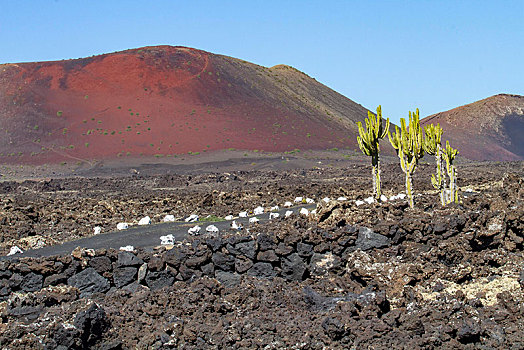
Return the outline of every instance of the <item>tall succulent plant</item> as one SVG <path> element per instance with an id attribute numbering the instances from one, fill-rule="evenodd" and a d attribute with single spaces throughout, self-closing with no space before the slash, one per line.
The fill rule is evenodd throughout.
<path id="1" fill-rule="evenodd" d="M 436 173 L 431 175 L 431 180 L 432 184 L 435 189 L 439 190 L 440 194 L 441 205 L 444 206 L 446 205 L 445 191 L 446 183 L 442 155 L 441 138 L 443 130 L 438 123 L 435 127 L 432 123 L 424 127 L 425 137 L 423 143 L 423 147 L 426 153 L 430 155 L 434 155 L 436 163 Z"/>
<path id="2" fill-rule="evenodd" d="M 406 122 L 404 118 L 401 118 L 401 130 L 396 125 L 394 134 L 388 133 L 388 135 L 390 142 L 395 149 L 400 159 L 400 164 L 402 169 L 406 175 L 405 183 L 406 187 L 406 194 L 407 194 L 410 207 L 413 208 L 414 205 L 412 189 L 412 175 L 415 171 L 418 164 L 419 159 L 423 157 L 424 153 L 422 131 L 419 120 L 419 111 L 417 108 L 415 113 L 409 112 L 409 127 L 406 129 Z"/>
<path id="3" fill-rule="evenodd" d="M 388 117 L 384 127 L 382 123 L 382 114 L 381 107 L 380 104 L 377 108 L 376 116 L 372 113 L 368 111 L 368 117 L 365 119 L 366 127 L 365 131 L 361 122 L 357 123 L 359 131 L 359 136 L 356 137 L 360 148 L 363 153 L 368 156 L 371 156 L 372 164 L 373 194 L 376 199 L 380 198 L 381 194 L 380 167 L 380 162 L 379 155 L 380 149 L 379 144 L 379 140 L 385 137 L 388 132 L 390 123 Z"/>
<path id="4" fill-rule="evenodd" d="M 453 202 L 458 203 L 458 193 L 456 184 L 457 174 L 456 170 L 453 164 L 453 162 L 457 154 L 459 153 L 457 149 L 453 149 L 449 144 L 449 141 L 446 141 L 446 147 L 443 154 L 446 165 L 446 170 L 449 177 L 450 182 L 449 187 L 449 194 L 446 199 L 446 203 L 450 203 Z"/>

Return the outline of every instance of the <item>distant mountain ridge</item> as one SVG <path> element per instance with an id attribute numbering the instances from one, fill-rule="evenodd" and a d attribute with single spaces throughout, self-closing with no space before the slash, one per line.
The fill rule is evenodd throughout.
<path id="1" fill-rule="evenodd" d="M 286 151 L 296 149 L 324 149 L 336 147 L 356 148 L 357 121 L 364 121 L 368 110 L 290 66 L 280 65 L 268 68 L 237 59 L 186 47 L 154 46 L 71 60 L 0 65 L 0 135 L 0 161 L 6 163 L 42 163 L 69 160 L 74 162 L 92 159 L 104 159 L 129 156 L 160 157 L 233 148 L 272 151 Z"/>
<path id="2" fill-rule="evenodd" d="M 0 162 L 11 164 L 25 163 L 34 164 L 65 161 L 76 162 L 124 157 L 165 157 L 228 149 L 280 151 L 338 148 L 358 149 L 356 138 L 358 131 L 356 123 L 367 118 L 367 109 L 292 67 L 283 64 L 268 68 L 234 58 L 186 47 L 154 46 L 71 60 L 0 65 Z M 460 151 L 460 156 L 481 160 L 524 160 L 523 124 L 524 96 L 502 94 L 424 118 L 421 123 L 440 123 L 445 131 L 444 138 Z M 392 152 L 389 142 L 383 140 L 383 152 Z"/>
<path id="3" fill-rule="evenodd" d="M 524 160 L 524 96 L 505 94 L 499 94 L 488 98 L 429 116 L 421 120 L 421 124 L 440 123 L 444 131 L 443 140 L 449 140 L 451 145 L 459 150 L 461 156 L 475 160 L 494 160 L 498 161 L 509 160 Z"/>

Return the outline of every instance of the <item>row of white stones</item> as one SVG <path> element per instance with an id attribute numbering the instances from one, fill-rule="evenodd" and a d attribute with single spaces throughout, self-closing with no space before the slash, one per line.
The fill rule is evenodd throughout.
<path id="1" fill-rule="evenodd" d="M 248 211 L 243 211 L 238 214 L 238 217 L 248 217 L 252 212 L 252 215 L 260 215 L 265 212 L 265 208 L 261 206 L 258 206 L 250 212 Z M 315 202 L 312 198 L 295 197 L 294 203 L 314 204 Z M 195 222 L 199 221 L 200 216 L 196 214 L 192 214 L 183 220 L 186 222 Z M 150 216 L 146 216 L 139 220 L 138 225 L 148 225 L 152 223 Z M 117 230 L 125 230 L 129 228 L 130 224 L 125 222 L 117 223 Z M 172 215 L 166 215 L 162 221 L 165 222 L 174 222 L 176 218 Z M 94 234 L 96 235 L 101 233 L 102 229 L 99 225 L 94 228 Z M 288 201 L 284 203 L 284 207 L 289 207 L 293 206 L 293 202 Z M 277 211 L 281 208 L 277 205 L 270 208 L 269 211 Z M 226 220 L 232 220 L 234 215 L 229 215 L 224 218 Z"/>
<path id="2" fill-rule="evenodd" d="M 242 211 L 238 213 L 238 218 L 245 218 L 251 215 L 256 215 L 253 217 L 249 218 L 249 223 L 256 223 L 260 220 L 255 216 L 263 215 L 266 211 L 265 207 L 259 206 L 251 211 Z M 314 204 L 315 200 L 311 198 L 299 196 L 292 201 L 285 201 L 283 207 L 287 208 L 291 207 L 295 204 Z M 399 199 L 402 200 L 407 196 L 403 193 L 387 197 L 381 194 L 380 202 L 394 201 Z M 237 223 L 234 216 L 230 214 L 223 218 L 227 221 L 232 221 L 231 226 L 234 229 L 242 229 L 242 225 Z M 271 220 L 279 217 L 280 213 L 274 213 L 281 208 L 277 205 L 269 208 L 269 219 Z M 377 201 L 374 197 L 368 197 L 363 200 L 355 200 L 355 205 L 360 206 L 364 204 L 371 204 Z M 160 236 L 161 244 L 166 245 L 174 243 L 174 235 Z M 152 223 L 150 216 L 145 216 L 138 221 L 138 226 L 148 225 Z M 198 235 L 201 229 L 200 225 L 196 225 L 187 230 L 190 235 Z M 17 246 L 12 246 L 7 256 L 24 253 L 18 246 Z M 190 223 L 199 221 L 200 216 L 196 214 L 192 214 L 183 220 Z M 302 207 L 298 214 L 305 216 L 316 213 L 316 209 L 311 211 Z M 125 230 L 129 228 L 130 224 L 125 222 L 117 223 L 117 230 Z M 205 230 L 211 233 L 218 233 L 219 231 L 215 225 L 208 225 Z M 176 222 L 174 215 L 166 215 L 162 221 L 165 222 Z M 101 226 L 94 226 L 94 235 L 98 235 L 103 231 Z M 287 218 L 295 213 L 291 210 L 287 210 L 284 216 Z M 135 250 L 132 246 L 121 247 L 121 250 Z M 336 199 L 338 201 L 348 201 L 346 197 L 341 196 Z M 328 203 L 332 200 L 328 197 L 325 197 L 321 200 Z"/>

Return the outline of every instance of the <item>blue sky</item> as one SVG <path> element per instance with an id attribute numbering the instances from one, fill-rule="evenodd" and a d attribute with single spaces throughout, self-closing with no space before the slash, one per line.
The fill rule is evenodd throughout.
<path id="1" fill-rule="evenodd" d="M 189 46 L 242 59 L 266 66 L 281 64 L 291 65 L 373 111 L 381 103 L 384 114 L 396 122 L 418 106 L 423 117 L 499 93 L 524 94 L 524 1 L 295 1 L 226 1 L 159 1 L 80 1 L 0 0 L 0 63 L 68 59 L 144 46 L 164 44 Z"/>

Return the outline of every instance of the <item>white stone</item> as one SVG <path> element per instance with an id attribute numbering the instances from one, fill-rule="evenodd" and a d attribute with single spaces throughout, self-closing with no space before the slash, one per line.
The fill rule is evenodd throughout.
<path id="1" fill-rule="evenodd" d="M 129 225 L 126 223 L 118 223 L 117 226 L 117 230 L 125 230 L 129 228 Z"/>
<path id="2" fill-rule="evenodd" d="M 380 196 L 380 200 L 383 202 L 385 202 L 389 199 L 384 195 L 383 194 Z"/>
<path id="3" fill-rule="evenodd" d="M 123 246 L 119 248 L 119 250 L 124 251 L 132 252 L 134 251 L 134 247 L 130 245 L 126 245 L 128 246 Z"/>
<path id="4" fill-rule="evenodd" d="M 163 222 L 174 222 L 175 220 L 175 219 L 174 215 L 167 215 L 163 218 Z"/>
<path id="5" fill-rule="evenodd" d="M 368 197 L 364 199 L 364 203 L 365 202 L 369 204 L 375 203 L 373 202 L 375 201 L 373 197 Z"/>
<path id="6" fill-rule="evenodd" d="M 490 231 L 498 231 L 502 230 L 503 227 L 501 223 L 496 222 L 494 223 L 489 224 L 488 229 Z"/>
<path id="7" fill-rule="evenodd" d="M 347 201 L 348 199 L 347 198 L 342 196 L 343 197 L 339 197 L 338 196 L 337 201 Z"/>
<path id="8" fill-rule="evenodd" d="M 238 216 L 241 217 L 247 217 L 248 215 L 247 211 L 242 211 L 244 212 L 240 212 Z"/>
<path id="9" fill-rule="evenodd" d="M 260 220 L 256 217 L 253 217 L 249 218 L 249 223 L 258 223 Z"/>
<path id="10" fill-rule="evenodd" d="M 291 207 L 293 205 L 292 202 L 288 201 L 287 200 L 284 204 L 284 207 Z"/>
<path id="11" fill-rule="evenodd" d="M 315 215 L 317 213 L 317 209 L 313 209 L 310 213 L 310 214 Z"/>
<path id="12" fill-rule="evenodd" d="M 307 204 L 312 204 L 316 202 L 314 200 L 310 198 L 306 198 L 306 200 L 305 200 Z"/>
<path id="13" fill-rule="evenodd" d="M 325 197 L 321 200 L 325 202 L 325 203 L 329 203 L 330 202 L 330 198 L 329 197 Z"/>
<path id="14" fill-rule="evenodd" d="M 97 235 L 101 233 L 102 229 L 100 226 L 95 226 L 94 229 L 94 235 Z"/>
<path id="15" fill-rule="evenodd" d="M 259 215 L 264 213 L 264 208 L 260 206 L 256 208 L 255 208 L 253 212 L 255 216 L 256 215 Z"/>
<path id="16" fill-rule="evenodd" d="M 365 202 L 360 200 L 356 200 L 355 203 L 357 206 L 363 205 Z"/>
<path id="17" fill-rule="evenodd" d="M 470 193 L 474 192 L 473 189 L 469 188 L 468 188 L 464 191 Z"/>
<path id="18" fill-rule="evenodd" d="M 231 224 L 231 227 L 232 229 L 241 230 L 243 229 L 243 227 L 242 223 L 237 223 L 234 219 Z"/>
<path id="19" fill-rule="evenodd" d="M 214 225 L 209 225 L 206 227 L 206 231 L 212 233 L 218 233 L 219 231 L 219 229 Z"/>
<path id="20" fill-rule="evenodd" d="M 195 226 L 188 229 L 188 234 L 193 235 L 197 235 L 200 231 L 201 229 L 202 228 L 198 225 Z"/>
<path id="21" fill-rule="evenodd" d="M 309 210 L 305 208 L 301 208 L 299 213 L 302 215 L 307 216 L 309 215 Z"/>
<path id="22" fill-rule="evenodd" d="M 145 217 L 139 220 L 138 225 L 147 225 L 151 224 L 151 218 L 148 216 Z"/>
<path id="23" fill-rule="evenodd" d="M 291 210 L 289 210 L 285 212 L 285 217 L 287 218 L 294 214 L 295 213 Z"/>
<path id="24" fill-rule="evenodd" d="M 275 218 L 277 218 L 281 215 L 278 213 L 270 213 L 269 215 L 269 219 L 271 220 Z"/>
<path id="25" fill-rule="evenodd" d="M 296 203 L 301 203 L 303 201 L 303 197 L 296 197 L 294 201 Z"/>
<path id="26" fill-rule="evenodd" d="M 389 197 L 389 201 L 394 201 L 398 199 L 399 198 L 395 195 Z"/>
<path id="27" fill-rule="evenodd" d="M 199 217 L 198 215 L 194 214 L 191 215 L 185 219 L 185 222 L 194 222 L 198 221 Z"/>
<path id="28" fill-rule="evenodd" d="M 162 245 L 174 245 L 174 240 L 175 242 L 174 236 L 171 234 L 169 234 L 165 236 L 160 236 L 161 244 Z"/>
<path id="29" fill-rule="evenodd" d="M 272 207 L 271 206 L 270 211 L 278 211 L 280 209 L 278 205 Z"/>
<path id="30" fill-rule="evenodd" d="M 404 193 L 399 193 L 397 196 L 397 198 L 402 200 L 406 198 L 406 194 Z"/>
<path id="31" fill-rule="evenodd" d="M 233 220 L 234 216 L 233 218 L 233 215 L 227 215 L 224 219 L 228 221 Z"/>
<path id="32" fill-rule="evenodd" d="M 20 254 L 24 252 L 17 246 L 12 246 L 10 249 L 9 254 L 8 252 L 7 256 L 11 256 L 16 254 Z"/>

